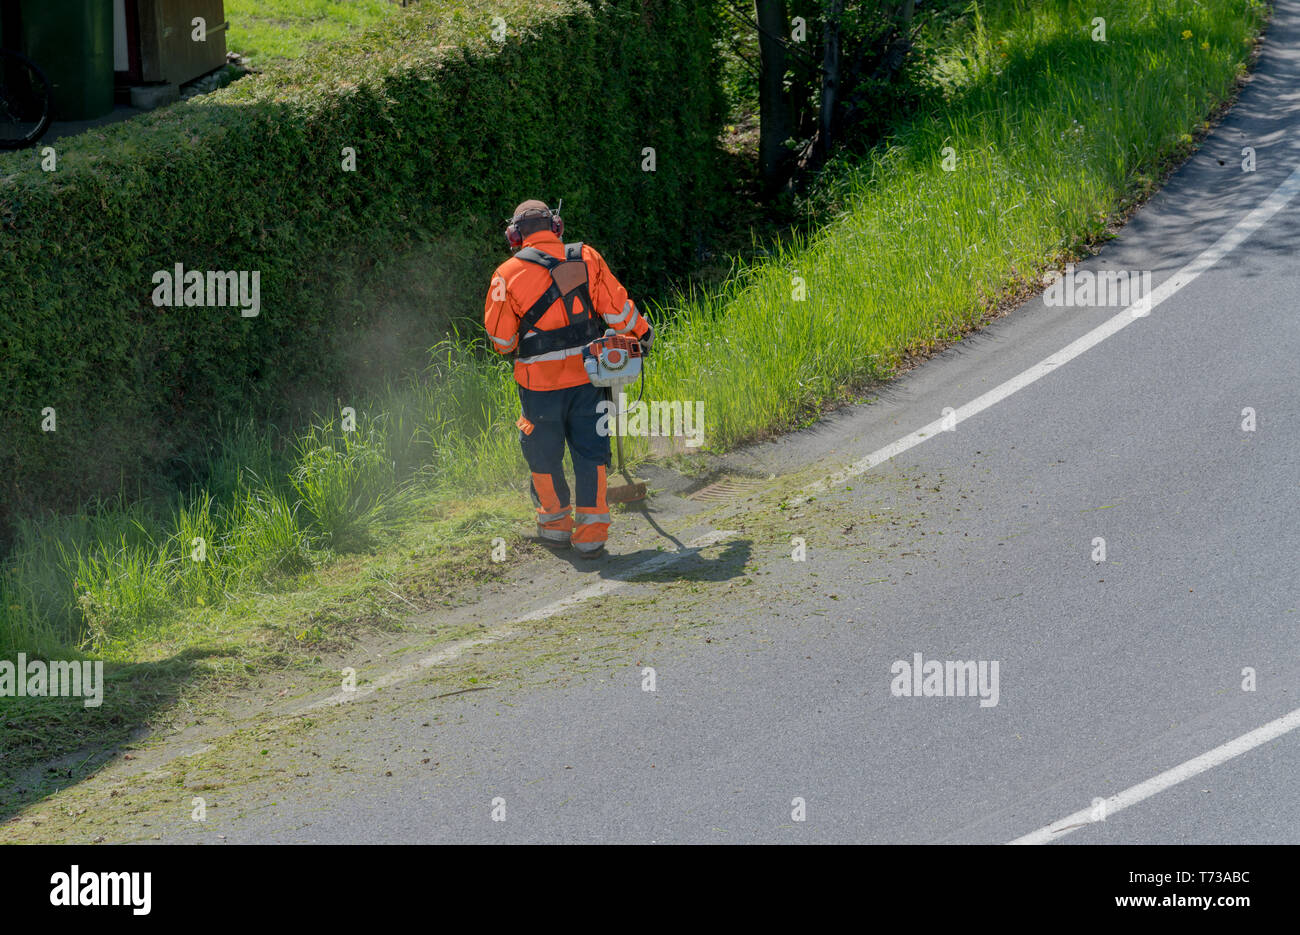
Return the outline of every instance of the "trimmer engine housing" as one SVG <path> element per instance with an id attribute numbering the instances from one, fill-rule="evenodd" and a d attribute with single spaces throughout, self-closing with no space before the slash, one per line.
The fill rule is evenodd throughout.
<path id="1" fill-rule="evenodd" d="M 643 352 L 639 340 L 634 337 L 615 334 L 612 329 L 606 331 L 605 336 L 592 342 L 583 349 L 583 364 L 591 383 L 599 387 L 615 387 L 635 381 L 641 376 Z"/>

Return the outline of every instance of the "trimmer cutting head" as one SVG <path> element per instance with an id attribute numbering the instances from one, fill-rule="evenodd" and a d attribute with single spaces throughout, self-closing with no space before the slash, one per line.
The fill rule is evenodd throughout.
<path id="1" fill-rule="evenodd" d="M 647 486 L 645 482 L 633 482 L 628 484 L 607 487 L 606 500 L 610 503 L 626 503 L 644 500 L 647 495 Z"/>

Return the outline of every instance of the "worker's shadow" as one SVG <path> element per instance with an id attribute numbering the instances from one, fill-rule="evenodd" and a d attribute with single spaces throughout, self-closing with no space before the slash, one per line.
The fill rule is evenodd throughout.
<path id="1" fill-rule="evenodd" d="M 707 557 L 701 552 L 718 550 L 718 544 L 695 547 L 681 541 L 659 525 L 647 507 L 643 504 L 628 509 L 628 515 L 638 514 L 669 544 L 659 548 L 645 548 L 626 553 L 603 555 L 596 559 L 582 558 L 572 552 L 557 552 L 557 557 L 569 562 L 576 570 L 586 572 L 597 571 L 601 578 L 635 581 L 725 581 L 741 576 L 752 552 L 752 539 L 727 539 L 715 556 Z"/>

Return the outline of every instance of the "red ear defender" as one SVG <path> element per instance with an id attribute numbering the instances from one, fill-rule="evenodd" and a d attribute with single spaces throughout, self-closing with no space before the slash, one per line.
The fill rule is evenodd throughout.
<path id="1" fill-rule="evenodd" d="M 556 209 L 551 210 L 542 202 L 534 200 L 525 202 L 516 207 L 516 212 L 509 221 L 505 231 L 506 239 L 512 248 L 519 249 L 523 245 L 524 237 L 519 228 L 519 223 L 525 219 L 539 219 L 547 217 L 550 230 L 558 236 L 562 236 L 564 225 L 560 213 L 562 198 Z"/>

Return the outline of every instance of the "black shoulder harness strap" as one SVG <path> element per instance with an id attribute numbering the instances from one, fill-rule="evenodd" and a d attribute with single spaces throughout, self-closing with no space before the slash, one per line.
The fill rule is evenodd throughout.
<path id="1" fill-rule="evenodd" d="M 603 322 L 597 314 L 590 295 L 587 268 L 582 256 L 583 243 L 565 244 L 565 257 L 561 259 L 532 247 L 524 247 L 515 254 L 516 258 L 543 266 L 551 274 L 551 283 L 547 289 L 520 318 L 518 356 L 524 358 L 584 345 L 604 334 Z M 547 311 L 558 300 L 563 301 L 570 324 L 559 328 L 541 331 L 528 335 Z M 575 313 L 575 303 L 581 306 Z"/>

